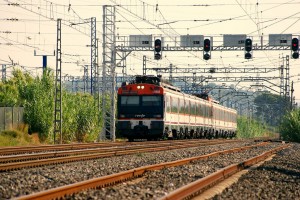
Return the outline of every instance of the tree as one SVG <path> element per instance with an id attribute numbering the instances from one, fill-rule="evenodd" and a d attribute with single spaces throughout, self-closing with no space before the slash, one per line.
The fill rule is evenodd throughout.
<path id="1" fill-rule="evenodd" d="M 0 82 L 0 106 L 4 107 L 5 106 L 11 107 L 16 106 L 23 106 L 24 102 L 24 98 L 22 97 L 24 94 L 26 86 L 34 81 L 33 80 L 28 73 L 23 73 L 18 69 L 14 69 L 12 73 L 12 78 L 4 82 Z"/>
<path id="2" fill-rule="evenodd" d="M 256 113 L 255 113 L 257 117 L 258 118 L 266 122 L 268 125 L 273 126 L 278 126 L 280 122 L 281 119 L 288 110 L 289 112 L 289 104 L 290 106 L 289 100 L 285 98 L 275 94 L 267 93 L 263 93 L 263 94 L 256 97 L 254 101 L 255 105 L 257 106 Z"/>

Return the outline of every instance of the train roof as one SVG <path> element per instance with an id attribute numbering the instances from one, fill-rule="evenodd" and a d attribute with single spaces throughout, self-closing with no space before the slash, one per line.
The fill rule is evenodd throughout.
<path id="1" fill-rule="evenodd" d="M 170 90 L 186 94 L 181 91 L 180 88 L 174 86 L 169 83 L 165 80 L 163 80 L 161 76 L 147 75 L 136 75 L 134 79 L 128 83 L 130 84 L 140 84 L 144 83 L 147 84 L 151 84 L 156 85 L 161 87 L 166 88 Z M 205 100 L 210 101 L 216 104 L 219 104 L 219 102 L 215 100 L 205 92 L 201 93 L 197 93 L 187 94 L 188 95 L 196 96 L 197 97 Z M 122 86 L 124 86 L 128 84 L 124 82 L 123 81 Z"/>

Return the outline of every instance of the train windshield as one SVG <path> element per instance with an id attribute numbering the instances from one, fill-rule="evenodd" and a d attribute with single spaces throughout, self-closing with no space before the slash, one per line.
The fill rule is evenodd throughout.
<path id="1" fill-rule="evenodd" d="M 161 106 L 162 104 L 162 96 L 120 96 L 120 105 L 123 106 Z"/>
<path id="2" fill-rule="evenodd" d="M 123 115 L 121 116 L 126 117 L 133 118 L 138 115 L 142 115 L 147 118 L 148 116 L 148 118 L 156 116 L 163 116 L 163 96 L 161 95 L 136 96 L 134 96 L 118 95 L 118 116 Z"/>
<path id="3" fill-rule="evenodd" d="M 120 104 L 123 106 L 139 106 L 139 96 L 121 96 Z"/>

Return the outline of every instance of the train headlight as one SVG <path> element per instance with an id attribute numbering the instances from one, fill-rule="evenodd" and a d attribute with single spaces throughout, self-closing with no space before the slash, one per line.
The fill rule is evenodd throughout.
<path id="1" fill-rule="evenodd" d="M 137 89 L 140 89 L 141 87 L 142 86 L 137 86 Z"/>
<path id="2" fill-rule="evenodd" d="M 144 86 L 141 86 L 141 89 L 144 89 Z"/>

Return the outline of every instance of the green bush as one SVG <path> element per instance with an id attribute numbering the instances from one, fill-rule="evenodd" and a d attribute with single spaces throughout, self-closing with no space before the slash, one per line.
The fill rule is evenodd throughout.
<path id="1" fill-rule="evenodd" d="M 27 85 L 22 94 L 24 101 L 24 118 L 25 122 L 29 124 L 29 133 L 38 133 L 39 137 L 41 141 L 45 141 L 53 130 L 54 124 L 53 125 L 54 117 L 54 90 L 53 73 L 47 71 L 42 78 L 38 77 L 34 79 L 31 83 Z"/>
<path id="2" fill-rule="evenodd" d="M 279 128 L 281 136 L 284 140 L 292 141 L 296 142 L 300 142 L 300 109 L 296 109 L 288 113 L 284 116 L 282 120 Z"/>
<path id="3" fill-rule="evenodd" d="M 90 94 L 72 93 L 68 93 L 64 92 L 63 97 L 63 125 L 62 129 L 63 139 L 66 142 L 74 141 L 75 140 L 79 142 L 92 141 L 96 140 L 99 132 L 101 130 L 98 121 L 98 117 L 102 115 L 96 111 L 98 110 L 97 105 L 94 98 Z"/>

